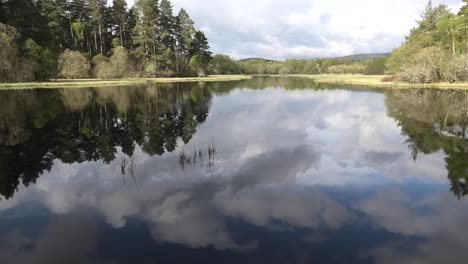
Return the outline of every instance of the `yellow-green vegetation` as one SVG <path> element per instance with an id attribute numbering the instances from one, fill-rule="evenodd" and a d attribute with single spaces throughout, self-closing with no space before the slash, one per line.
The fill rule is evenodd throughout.
<path id="1" fill-rule="evenodd" d="M 414 84 L 398 81 L 381 81 L 386 77 L 390 77 L 383 75 L 372 75 L 346 74 L 338 75 L 332 74 L 314 75 L 294 74 L 290 74 L 288 75 L 269 75 L 267 76 L 274 77 L 301 78 L 313 79 L 313 80 L 318 83 L 345 84 L 356 85 L 370 87 L 393 88 L 428 88 L 451 89 L 468 89 L 468 83 L 454 83 L 442 82 L 426 84 Z"/>
<path id="2" fill-rule="evenodd" d="M 212 75 L 205 77 L 192 77 L 170 78 L 146 78 L 124 79 L 107 80 L 91 79 L 62 80 L 51 81 L 47 82 L 12 83 L 0 83 L 0 89 L 22 89 L 45 88 L 76 88 L 91 87 L 114 86 L 119 86 L 152 83 L 165 83 L 188 82 L 202 82 L 225 81 L 229 81 L 244 80 L 252 78 L 252 76 L 244 75 Z"/>

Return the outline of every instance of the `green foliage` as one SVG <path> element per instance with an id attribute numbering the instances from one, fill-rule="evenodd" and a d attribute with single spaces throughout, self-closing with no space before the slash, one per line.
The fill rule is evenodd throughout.
<path id="1" fill-rule="evenodd" d="M 24 44 L 23 52 L 23 56 L 29 60 L 29 62 L 33 68 L 33 76 L 32 80 L 46 80 L 56 75 L 56 71 L 57 67 L 56 57 L 52 51 L 48 49 L 44 48 L 40 46 L 32 39 L 28 39 Z"/>
<path id="2" fill-rule="evenodd" d="M 466 11 L 467 1 L 464 0 L 465 5 L 458 14 L 454 14 L 449 11 L 446 5 L 433 6 L 431 0 L 427 5 L 421 19 L 416 27 L 412 29 L 404 44 L 399 48 L 393 51 L 386 65 L 389 73 L 401 75 L 402 79 L 414 83 L 425 83 L 443 81 L 457 82 L 465 80 L 465 64 L 463 60 L 465 56 L 460 54 L 468 52 L 468 23 Z"/>
<path id="3" fill-rule="evenodd" d="M 436 82 L 442 78 L 442 73 L 445 66 L 445 61 L 446 55 L 442 49 L 435 47 L 430 47 L 423 49 L 411 57 L 409 62 L 403 66 L 402 71 L 400 74 L 401 79 L 410 83 L 429 83 Z"/>
<path id="4" fill-rule="evenodd" d="M 132 71 L 130 63 L 128 51 L 124 47 L 120 46 L 115 48 L 113 54 L 108 61 L 99 58 L 100 62 L 96 67 L 96 74 L 98 78 L 103 79 L 107 79 L 124 78 L 130 76 Z"/>
<path id="5" fill-rule="evenodd" d="M 187 12 L 182 8 L 178 14 L 176 18 L 176 30 L 175 34 L 178 45 L 177 49 L 179 54 L 187 59 L 191 58 L 190 57 L 190 49 L 193 39 L 196 29 L 195 31 L 194 23 L 191 19 Z"/>
<path id="6" fill-rule="evenodd" d="M 468 53 L 468 0 L 463 0 L 464 4 L 465 3 L 458 14 L 458 16 L 460 16 L 462 20 L 462 24 L 461 28 L 462 34 L 464 37 L 461 41 L 463 43 L 464 49 L 463 48 L 464 53 Z"/>
<path id="7" fill-rule="evenodd" d="M 219 75 L 222 74 L 238 74 L 242 73 L 242 70 L 239 64 L 227 55 L 215 55 L 211 61 L 209 67 L 209 72 L 215 74 Z"/>
<path id="8" fill-rule="evenodd" d="M 156 57 L 157 45 L 158 45 L 157 41 L 160 37 L 160 34 L 158 26 L 159 9 L 158 0 L 138 0 L 135 5 L 136 9 L 135 8 L 137 20 L 136 28 L 135 26 L 134 31 L 134 37 L 133 41 L 135 45 L 140 46 L 143 48 L 145 56 L 145 61 L 153 61 L 154 65 L 153 65 L 156 69 Z"/>
<path id="9" fill-rule="evenodd" d="M 74 51 L 67 49 L 59 56 L 58 61 L 59 77 L 67 79 L 79 79 L 88 78 L 90 73 L 90 64 L 84 55 L 78 51 Z"/>
<path id="10" fill-rule="evenodd" d="M 387 57 L 380 57 L 382 58 L 377 58 L 372 60 L 368 62 L 364 71 L 364 74 L 369 75 L 382 75 L 385 73 L 386 69 L 386 67 Z"/>
<path id="11" fill-rule="evenodd" d="M 100 64 L 109 62 L 109 58 L 108 58 L 105 56 L 101 54 L 99 54 L 95 56 L 92 59 L 92 65 L 95 67 L 100 65 Z"/>
<path id="12" fill-rule="evenodd" d="M 311 75 L 322 74 L 362 74 L 369 70 L 369 74 L 381 74 L 380 68 L 371 72 L 368 65 L 371 64 L 370 68 L 379 66 L 382 67 L 383 59 L 368 62 L 358 60 L 354 61 L 343 59 L 315 59 L 311 60 L 299 59 L 289 59 L 284 62 L 253 58 L 255 59 L 247 59 L 238 61 L 237 63 L 240 67 L 243 73 L 254 74 L 307 74 Z"/>
<path id="13" fill-rule="evenodd" d="M 103 56 L 112 54 L 114 49 L 120 46 L 131 52 L 126 63 L 130 64 L 136 76 L 150 77 L 165 76 L 187 76 L 195 74 L 189 70 L 189 61 L 192 56 L 198 55 L 200 59 L 200 68 L 205 72 L 210 59 L 210 55 L 208 42 L 204 34 L 195 30 L 194 22 L 183 8 L 176 17 L 170 0 L 138 0 L 133 8 L 127 9 L 127 4 L 125 0 L 112 0 L 112 6 L 108 6 L 108 0 L 30 0 L 0 1 L 0 21 L 12 28 L 16 29 L 15 37 L 11 41 L 2 35 L 2 48 L 5 52 L 1 68 L 3 76 L 1 81 L 38 80 L 44 80 L 57 76 L 58 68 L 56 64 L 58 54 L 62 53 L 67 49 L 77 51 L 89 58 L 94 57 L 99 54 Z M 120 76 L 122 73 L 118 73 L 111 76 Z M 99 70 L 94 69 L 95 74 Z"/>
<path id="14" fill-rule="evenodd" d="M 411 57 L 413 55 L 422 49 L 430 47 L 435 45 L 432 36 L 427 34 L 423 35 L 413 36 L 411 41 L 409 41 L 400 47 L 394 50 L 389 58 L 388 57 L 386 68 L 390 74 L 395 74 L 401 72 L 404 65 L 408 64 Z"/>
<path id="15" fill-rule="evenodd" d="M 459 41 L 462 37 L 463 32 L 464 31 L 460 30 L 463 24 L 462 18 L 447 11 L 440 19 L 437 23 L 435 32 L 436 36 L 436 39 L 445 50 L 451 50 L 454 55 L 463 48 L 463 44 Z"/>
<path id="16" fill-rule="evenodd" d="M 17 47 L 14 41 L 18 37 L 17 32 L 15 28 L 0 23 L 0 82 L 13 81 L 16 79 L 15 72 L 15 67 L 17 64 Z"/>
<path id="17" fill-rule="evenodd" d="M 252 58 L 254 59 L 249 59 L 241 60 L 238 62 L 244 73 L 251 74 L 278 74 L 281 68 L 282 62 L 262 59 Z"/>
<path id="18" fill-rule="evenodd" d="M 168 49 L 174 53 L 175 49 L 176 41 L 174 32 L 175 28 L 176 19 L 173 14 L 173 9 L 172 5 L 169 0 L 161 0 L 160 7 L 160 26 L 161 30 L 160 35 L 161 39 L 161 43 L 165 49 Z"/>
<path id="19" fill-rule="evenodd" d="M 347 64 L 333 65 L 329 67 L 328 68 L 327 73 L 332 74 L 361 74 L 365 73 L 366 65 L 362 63 L 353 63 L 355 64 L 345 65 Z"/>
<path id="20" fill-rule="evenodd" d="M 113 0 L 112 13 L 113 18 L 116 22 L 115 25 L 116 34 L 119 38 L 120 42 L 120 46 L 125 46 L 127 42 L 127 38 L 129 34 L 128 30 L 129 26 L 128 23 L 127 4 L 125 0 Z"/>
<path id="21" fill-rule="evenodd" d="M 321 73 L 322 68 L 320 70 L 319 63 L 315 60 L 306 60 L 290 59 L 285 61 L 282 67 L 279 72 L 281 74 L 316 74 Z"/>
<path id="22" fill-rule="evenodd" d="M 196 55 L 191 58 L 189 63 L 189 67 L 192 73 L 198 76 L 202 76 L 206 73 L 202 71 L 201 61 L 198 55 Z"/>
<path id="23" fill-rule="evenodd" d="M 444 79 L 449 82 L 468 82 L 468 54 L 462 54 L 460 55 L 456 55 L 447 62 L 444 68 L 443 73 Z"/>

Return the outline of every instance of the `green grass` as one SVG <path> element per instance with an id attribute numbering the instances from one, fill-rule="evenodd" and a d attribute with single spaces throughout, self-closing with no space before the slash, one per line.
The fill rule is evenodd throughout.
<path id="1" fill-rule="evenodd" d="M 107 80 L 91 79 L 69 80 L 57 80 L 46 82 L 14 83 L 0 83 L 0 90 L 9 89 L 23 89 L 46 88 L 69 88 L 115 86 L 120 86 L 141 84 L 158 83 L 196 82 L 205 82 L 226 81 L 245 80 L 253 77 L 249 75 L 214 75 L 206 77 L 168 78 L 146 78 L 124 79 Z M 279 74 L 275 75 L 263 75 L 261 76 L 294 78 L 302 78 L 311 79 L 318 83 L 341 84 L 347 84 L 379 88 L 427 88 L 450 89 L 468 89 L 468 83 L 446 83 L 420 84 L 412 84 L 401 82 L 381 82 L 385 75 L 358 75 L 346 74 L 340 75 L 336 74 L 313 75 L 299 74 L 290 74 L 284 75 Z"/>
<path id="2" fill-rule="evenodd" d="M 391 88 L 427 88 L 450 89 L 468 89 L 468 83 L 448 83 L 444 82 L 428 84 L 413 84 L 401 82 L 384 82 L 380 81 L 386 76 L 384 75 L 363 75 L 355 74 L 357 75 L 347 74 L 340 75 L 336 74 L 312 75 L 298 74 L 291 74 L 287 75 L 267 75 L 273 77 L 283 77 L 292 78 L 290 77 L 312 79 L 318 83 L 343 84 L 357 85 L 370 87 Z"/>
<path id="3" fill-rule="evenodd" d="M 203 82 L 226 81 L 244 80 L 252 78 L 251 76 L 245 75 L 211 75 L 213 76 L 201 77 L 168 78 L 146 78 L 124 79 L 107 80 L 91 79 L 67 80 L 55 80 L 47 82 L 38 82 L 16 83 L 0 83 L 0 90 L 9 89 L 23 89 L 46 88 L 74 88 L 91 87 L 114 86 L 120 86 L 153 83 L 166 83 L 189 82 Z"/>

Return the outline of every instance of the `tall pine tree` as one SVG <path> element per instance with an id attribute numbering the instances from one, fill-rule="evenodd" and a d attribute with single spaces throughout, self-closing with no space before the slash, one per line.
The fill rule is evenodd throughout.
<path id="1" fill-rule="evenodd" d="M 125 0 L 113 0 L 113 4 L 112 8 L 115 27 L 116 34 L 119 36 L 120 44 L 121 46 L 126 47 L 125 42 L 126 44 L 126 37 L 128 16 L 127 9 L 127 4 Z"/>
<path id="2" fill-rule="evenodd" d="M 137 19 L 137 23 L 134 30 L 134 44 L 143 50 L 145 56 L 144 61 L 151 61 L 153 69 L 149 70 L 153 74 L 155 74 L 157 70 L 157 60 L 158 40 L 160 39 L 159 22 L 159 9 L 158 0 L 138 0 L 136 3 L 136 8 L 135 8 Z"/>

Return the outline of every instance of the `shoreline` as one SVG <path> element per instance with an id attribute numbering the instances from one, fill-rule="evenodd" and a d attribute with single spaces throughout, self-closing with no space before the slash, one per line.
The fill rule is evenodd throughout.
<path id="1" fill-rule="evenodd" d="M 82 79 L 70 80 L 62 79 L 46 82 L 5 83 L 0 83 L 0 90 L 40 89 L 41 88 L 47 89 L 58 88 L 78 88 L 99 87 L 122 86 L 146 84 L 196 82 L 240 81 L 243 80 L 248 80 L 254 77 L 291 78 L 300 78 L 313 80 L 317 83 L 329 84 L 354 85 L 372 88 L 401 89 L 408 89 L 412 88 L 425 89 L 431 88 L 436 89 L 449 89 L 468 90 L 468 83 L 449 83 L 413 84 L 402 82 L 380 82 L 386 75 L 339 74 L 307 75 L 309 74 L 260 74 L 258 75 L 210 75 L 206 77 L 178 77 L 156 78 L 139 78 L 117 79 L 108 80 L 94 79 Z"/>
<path id="2" fill-rule="evenodd" d="M 162 78 L 139 78 L 117 79 L 110 80 L 90 79 L 85 79 L 67 80 L 63 79 L 46 82 L 36 82 L 14 83 L 0 83 L 0 90 L 30 89 L 51 88 L 79 88 L 96 87 L 117 86 L 121 86 L 156 83 L 173 83 L 196 82 L 206 82 L 229 81 L 234 81 L 247 80 L 252 78 L 252 75 L 212 75 L 205 77 L 184 77 Z"/>
<path id="3" fill-rule="evenodd" d="M 271 74 L 273 75 L 267 74 L 265 75 L 255 75 L 258 76 L 263 76 L 281 78 L 301 78 L 314 80 L 316 83 L 339 84 L 359 85 L 361 86 L 375 88 L 396 88 L 400 89 L 419 88 L 428 89 L 426 88 L 445 89 L 453 89 L 468 90 L 468 83 L 446 83 L 446 82 L 426 84 L 413 84 L 402 82 L 380 82 L 387 75 L 383 75 L 341 74 L 328 74 L 318 75 L 296 74 Z"/>

